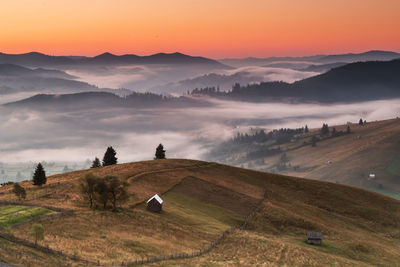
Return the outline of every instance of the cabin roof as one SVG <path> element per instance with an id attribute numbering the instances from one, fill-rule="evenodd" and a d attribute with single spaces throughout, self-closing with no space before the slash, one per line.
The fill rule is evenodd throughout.
<path id="1" fill-rule="evenodd" d="M 318 239 L 322 239 L 322 233 L 318 232 L 307 232 L 307 238 Z"/>
<path id="2" fill-rule="evenodd" d="M 159 194 L 155 194 L 154 196 L 150 198 L 147 202 L 148 203 L 153 199 L 155 198 L 161 205 L 163 202 L 163 200 L 157 195 Z"/>

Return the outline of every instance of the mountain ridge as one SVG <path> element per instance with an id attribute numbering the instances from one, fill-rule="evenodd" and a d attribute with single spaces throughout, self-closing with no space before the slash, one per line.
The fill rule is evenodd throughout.
<path id="1" fill-rule="evenodd" d="M 107 52 L 92 57 L 78 56 L 52 56 L 37 52 L 32 52 L 21 54 L 8 54 L 0 52 L 0 63 L 6 63 L 27 66 L 64 66 L 80 64 L 206 64 L 218 66 L 222 68 L 229 68 L 229 67 L 215 60 L 204 57 L 186 55 L 178 52 L 172 53 L 158 53 L 145 56 L 141 56 L 130 54 L 117 55 Z"/>

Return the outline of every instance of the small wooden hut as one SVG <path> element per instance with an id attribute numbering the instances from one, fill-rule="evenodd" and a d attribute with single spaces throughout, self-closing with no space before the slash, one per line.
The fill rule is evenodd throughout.
<path id="1" fill-rule="evenodd" d="M 160 212 L 162 211 L 162 207 L 163 201 L 158 195 L 159 194 L 155 194 L 154 196 L 150 198 L 147 202 L 147 209 L 150 211 L 156 212 Z"/>
<path id="2" fill-rule="evenodd" d="M 323 237 L 322 233 L 318 232 L 307 232 L 307 243 L 309 244 L 318 245 L 322 245 L 322 241 Z"/>

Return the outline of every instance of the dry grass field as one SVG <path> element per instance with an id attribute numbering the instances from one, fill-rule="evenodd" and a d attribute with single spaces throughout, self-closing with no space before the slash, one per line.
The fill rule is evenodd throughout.
<path id="1" fill-rule="evenodd" d="M 280 170 L 279 173 L 292 176 L 323 180 L 347 184 L 374 190 L 400 199 L 400 118 L 386 120 L 369 122 L 361 126 L 355 123 L 350 124 L 351 134 L 341 136 L 333 138 L 325 138 L 317 143 L 316 147 L 312 147 L 310 144 L 303 146 L 304 141 L 309 142 L 312 135 L 319 134 L 320 129 L 311 129 L 309 134 L 305 134 L 299 135 L 296 142 L 280 145 L 281 149 L 285 152 L 292 167 L 297 166 L 297 169 L 291 168 L 284 170 Z M 275 156 L 262 158 L 265 163 L 256 167 L 263 170 L 272 171 L 279 161 L 281 154 Z M 329 126 L 331 132 L 333 127 L 338 131 L 346 131 L 347 125 Z M 368 179 L 371 172 L 376 175 L 376 179 Z"/>
<path id="2" fill-rule="evenodd" d="M 45 239 L 39 243 L 64 252 L 107 265 L 117 262 L 125 262 L 147 257 L 195 251 L 204 247 L 215 239 L 220 233 L 234 225 L 241 225 L 246 215 L 250 213 L 262 199 L 266 190 L 266 195 L 261 208 L 251 220 L 245 230 L 236 230 L 230 234 L 210 252 L 197 258 L 161 262 L 153 265 L 162 266 L 355 266 L 397 266 L 400 261 L 400 202 L 373 192 L 339 184 L 253 171 L 212 163 L 191 160 L 169 159 L 123 164 L 53 176 L 48 178 L 48 184 L 40 188 L 34 188 L 29 181 L 21 183 L 27 190 L 27 202 L 63 208 L 73 209 L 75 214 L 62 217 L 40 220 L 45 230 Z M 78 186 L 79 178 L 88 171 L 100 176 L 112 174 L 129 183 L 130 200 L 117 212 L 106 210 L 90 210 L 80 196 Z M 0 261 L 29 266 L 82 265 L 69 259 L 46 254 L 0 239 Z M 144 202 L 156 192 L 164 199 L 163 212 L 159 214 L 147 211 Z M 324 244 L 320 246 L 311 246 L 304 243 L 306 231 L 321 231 L 324 235 Z M 28 234 L 31 224 L 4 229 L 19 238 L 34 240 Z M 0 200 L 16 200 L 11 193 L 0 194 Z M 1 192 L 7 192 L 11 186 L 0 188 Z"/>

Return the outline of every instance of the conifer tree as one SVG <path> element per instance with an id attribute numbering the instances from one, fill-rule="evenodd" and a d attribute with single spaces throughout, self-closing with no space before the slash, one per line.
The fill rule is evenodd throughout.
<path id="1" fill-rule="evenodd" d="M 351 133 L 351 130 L 349 125 L 347 125 L 347 128 L 346 133 L 349 134 Z"/>
<path id="2" fill-rule="evenodd" d="M 157 148 L 156 147 L 155 159 L 164 159 L 166 158 L 165 154 L 166 150 L 164 150 L 164 148 L 162 144 L 159 144 Z"/>
<path id="3" fill-rule="evenodd" d="M 33 177 L 33 185 L 43 186 L 41 185 L 46 184 L 47 180 L 46 176 L 45 171 L 41 163 L 39 163 L 36 168 Z"/>
<path id="4" fill-rule="evenodd" d="M 324 123 L 322 128 L 321 129 L 321 134 L 324 135 L 328 135 L 329 133 L 329 129 L 328 124 L 326 124 Z"/>
<path id="5" fill-rule="evenodd" d="M 359 123 L 359 125 L 363 125 L 363 121 L 362 118 L 360 118 Z"/>
<path id="6" fill-rule="evenodd" d="M 336 130 L 334 126 L 332 129 L 331 135 L 333 136 L 331 137 L 334 137 L 336 136 Z"/>
<path id="7" fill-rule="evenodd" d="M 116 152 L 111 145 L 110 147 L 108 147 L 104 155 L 103 160 L 103 166 L 107 166 L 117 164 L 117 161 Z"/>
<path id="8" fill-rule="evenodd" d="M 95 157 L 94 162 L 93 160 L 91 168 L 96 168 L 101 167 L 101 163 L 99 159 L 100 158 Z"/>
<path id="9" fill-rule="evenodd" d="M 306 133 L 310 132 L 309 131 L 308 126 L 306 124 L 304 131 Z"/>

